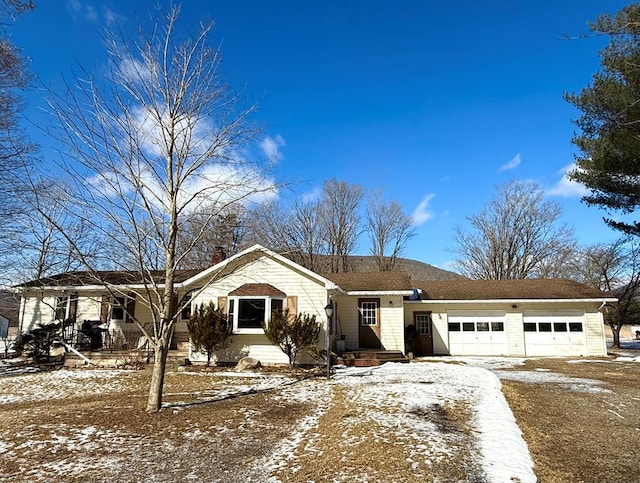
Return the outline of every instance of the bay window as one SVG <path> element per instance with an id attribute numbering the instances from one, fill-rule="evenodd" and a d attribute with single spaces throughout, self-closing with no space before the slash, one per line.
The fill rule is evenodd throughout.
<path id="1" fill-rule="evenodd" d="M 263 324 L 267 324 L 271 318 L 273 314 L 282 311 L 284 307 L 284 298 L 262 297 L 229 297 L 228 306 L 228 315 L 233 325 L 233 332 L 237 334 L 259 334 L 264 333 Z"/>

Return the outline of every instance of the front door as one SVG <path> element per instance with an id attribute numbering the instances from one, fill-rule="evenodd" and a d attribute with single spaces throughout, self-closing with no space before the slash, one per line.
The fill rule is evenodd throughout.
<path id="1" fill-rule="evenodd" d="M 358 299 L 359 325 L 359 347 L 362 349 L 381 349 L 380 332 L 380 298 L 372 299 Z"/>
<path id="2" fill-rule="evenodd" d="M 414 312 L 414 325 L 416 329 L 415 342 L 414 340 L 415 350 L 415 355 L 420 356 L 433 355 L 433 341 L 431 312 Z"/>

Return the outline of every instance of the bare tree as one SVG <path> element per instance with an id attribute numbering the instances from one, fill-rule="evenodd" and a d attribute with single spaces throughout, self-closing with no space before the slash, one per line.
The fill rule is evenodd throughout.
<path id="1" fill-rule="evenodd" d="M 326 270 L 327 266 L 326 249 L 325 240 L 321 233 L 320 218 L 320 205 L 318 201 L 306 200 L 308 201 L 298 200 L 288 209 L 283 208 L 277 200 L 273 200 L 256 208 L 251 214 L 251 235 L 254 242 L 263 244 L 280 253 L 310 270 L 318 272 Z"/>
<path id="2" fill-rule="evenodd" d="M 187 250 L 179 268 L 188 269 L 206 268 L 216 261 L 220 248 L 226 256 L 233 255 L 246 246 L 246 208 L 240 204 L 236 206 L 230 206 L 223 210 L 219 210 L 216 206 L 206 206 L 202 212 L 193 214 L 184 224 L 184 229 L 180 234 L 178 241 L 178 253 L 185 251 L 183 247 L 194 247 Z M 211 217 L 210 213 L 216 213 L 215 217 Z"/>
<path id="3" fill-rule="evenodd" d="M 218 72 L 222 53 L 208 44 L 213 24 L 202 24 L 199 31 L 180 40 L 176 31 L 179 7 L 172 6 L 167 12 L 157 10 L 150 33 L 140 26 L 138 39 L 127 39 L 124 34 L 108 35 L 106 40 L 109 61 L 107 79 L 96 79 L 87 73 L 64 93 L 55 97 L 51 105 L 62 129 L 59 137 L 66 147 L 64 168 L 74 199 L 72 215 L 86 223 L 98 237 L 108 240 L 110 249 L 98 263 L 69 232 L 62 231 L 96 281 L 111 291 L 115 290 L 98 270 L 101 263 L 123 268 L 134 268 L 144 288 L 136 292 L 136 304 L 144 304 L 151 313 L 152 325 L 150 329 L 135 321 L 154 349 L 154 363 L 146 411 L 155 412 L 161 407 L 166 360 L 173 329 L 185 302 L 175 305 L 175 271 L 197 245 L 212 220 L 228 208 L 274 189 L 261 166 L 243 158 L 238 148 L 255 137 L 258 131 L 246 121 L 254 106 L 241 110 L 238 96 L 223 83 Z M 180 236 L 197 214 L 201 229 L 179 248 Z M 157 264 L 163 267 L 164 275 L 159 279 L 152 271 Z M 55 220 L 49 216 L 47 220 L 56 226 Z M 203 210 L 214 205 L 216 210 Z"/>
<path id="4" fill-rule="evenodd" d="M 357 210 L 363 196 L 363 190 L 361 186 L 356 184 L 351 185 L 344 181 L 338 181 L 334 178 L 324 182 L 323 186 L 319 221 L 327 247 L 327 252 L 330 257 L 331 263 L 330 272 L 342 272 L 349 271 L 349 256 L 353 251 L 361 231 L 360 218 Z"/>
<path id="5" fill-rule="evenodd" d="M 394 270 L 397 259 L 402 253 L 408 240 L 416 234 L 412 218 L 404 213 L 400 204 L 395 201 L 384 202 L 381 190 L 375 190 L 367 198 L 367 221 L 366 230 L 369 235 L 371 243 L 371 252 L 380 271 L 390 271 Z"/>
<path id="6" fill-rule="evenodd" d="M 0 0 L 0 191 L 3 197 L 0 206 L 0 269 L 5 273 L 12 272 L 13 255 L 15 254 L 15 238 L 19 231 L 15 223 L 25 211 L 20 199 L 25 196 L 25 188 L 22 180 L 28 168 L 34 161 L 36 147 L 28 138 L 20 125 L 20 114 L 24 105 L 20 93 L 29 87 L 31 76 L 28 69 L 28 62 L 11 40 L 9 31 L 11 23 L 22 13 L 35 7 L 32 1 L 12 0 Z"/>
<path id="7" fill-rule="evenodd" d="M 537 184 L 517 181 L 512 181 L 497 188 L 497 192 L 489 203 L 477 214 L 467 218 L 471 225 L 471 231 L 466 231 L 459 226 L 455 228 L 456 240 L 461 258 L 456 261 L 457 269 L 463 274 L 475 279 L 519 279 L 544 276 L 549 273 L 548 268 L 552 263 L 558 262 L 558 255 L 572 250 L 575 245 L 573 230 L 569 225 L 560 222 L 561 206 L 553 201 L 545 201 L 543 192 Z"/>
<path id="8" fill-rule="evenodd" d="M 618 303 L 614 306 L 605 311 L 605 321 L 612 329 L 614 347 L 620 347 L 620 332 L 622 325 L 637 322 L 640 317 L 640 304 L 638 300 L 640 293 L 640 244 L 635 236 L 627 236 L 608 244 L 599 244 L 586 247 L 576 261 L 576 271 L 581 282 L 600 290 L 614 294 L 618 299 Z"/>

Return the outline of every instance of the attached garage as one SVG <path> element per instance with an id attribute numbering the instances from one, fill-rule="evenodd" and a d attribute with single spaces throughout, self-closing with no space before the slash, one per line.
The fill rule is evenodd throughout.
<path id="1" fill-rule="evenodd" d="M 449 349 L 451 354 L 456 355 L 509 355 L 509 350 L 505 322 L 505 312 L 477 311 L 475 312 L 450 312 L 448 318 Z"/>
<path id="2" fill-rule="evenodd" d="M 617 301 L 614 297 L 574 281 L 558 279 L 527 279 L 523 280 L 451 280 L 415 282 L 420 295 L 405 301 L 406 311 L 405 326 L 412 322 L 412 315 L 421 312 L 430 312 L 433 323 L 432 327 L 433 353 L 445 355 L 482 356 L 602 356 L 607 354 L 604 332 L 603 311 L 604 307 Z"/>
<path id="3" fill-rule="evenodd" d="M 523 326 L 525 346 L 525 355 L 530 356 L 588 356 L 588 349 L 585 328 L 585 321 L 584 312 L 567 312 L 550 313 L 540 312 L 523 312 Z"/>

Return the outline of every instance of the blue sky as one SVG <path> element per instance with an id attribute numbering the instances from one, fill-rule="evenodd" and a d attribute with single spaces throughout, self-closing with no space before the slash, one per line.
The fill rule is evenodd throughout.
<path id="1" fill-rule="evenodd" d="M 580 203 L 580 189 L 563 180 L 563 171 L 571 165 L 575 150 L 570 141 L 578 112 L 563 100 L 562 93 L 580 91 L 599 67 L 598 51 L 607 43 L 604 38 L 564 39 L 564 35 L 577 36 L 587 31 L 587 22 L 606 12 L 614 13 L 628 3 L 614 0 L 552 1 L 460 1 L 456 2 L 351 0 L 330 2 L 269 1 L 184 1 L 179 25 L 187 32 L 196 32 L 199 20 L 215 20 L 214 39 L 221 43 L 224 56 L 222 72 L 228 83 L 261 106 L 254 119 L 265 126 L 265 137 L 279 153 L 278 173 L 297 184 L 280 195 L 287 201 L 316 192 L 324 180 L 333 177 L 363 186 L 366 191 L 382 187 L 387 198 L 399 201 L 407 212 L 416 214 L 417 234 L 409 243 L 405 256 L 443 267 L 456 258 L 453 231 L 490 200 L 496 185 L 515 179 L 539 182 L 550 198 L 563 204 L 564 220 L 572 224 L 582 245 L 606 241 L 618 236 L 601 221 L 605 213 Z M 63 76 L 71 78 L 79 63 L 90 70 L 99 68 L 107 57 L 98 32 L 116 25 L 132 29 L 158 4 L 156 0 L 93 2 L 78 0 L 38 3 L 35 10 L 20 17 L 12 32 L 15 43 L 23 49 L 40 84 L 57 90 Z M 53 155 L 53 143 L 35 127 L 51 121 L 41 110 L 46 106 L 44 90 L 32 90 L 27 96 L 26 127 L 42 148 L 44 159 Z M 363 236 L 357 252 L 368 254 L 367 239 Z"/>

